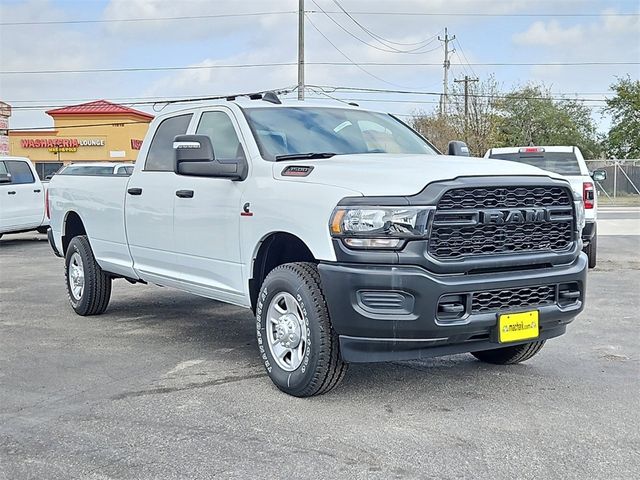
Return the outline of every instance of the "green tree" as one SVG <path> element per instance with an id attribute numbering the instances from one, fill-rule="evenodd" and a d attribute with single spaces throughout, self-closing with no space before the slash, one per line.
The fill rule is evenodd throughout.
<path id="1" fill-rule="evenodd" d="M 632 80 L 628 77 L 620 79 L 610 87 L 615 93 L 614 97 L 606 100 L 606 105 L 604 112 L 610 114 L 612 119 L 612 125 L 604 141 L 604 147 L 608 156 L 612 156 L 619 159 L 640 158 L 640 80 Z"/>
<path id="2" fill-rule="evenodd" d="M 597 139 L 596 127 L 591 115 L 591 110 L 581 102 L 571 99 L 555 99 L 547 87 L 539 85 L 528 85 L 512 92 L 500 98 L 496 105 L 499 117 L 498 138 L 496 146 L 560 145 L 575 145 L 579 147 L 586 158 L 597 158 L 601 151 L 600 145 Z"/>

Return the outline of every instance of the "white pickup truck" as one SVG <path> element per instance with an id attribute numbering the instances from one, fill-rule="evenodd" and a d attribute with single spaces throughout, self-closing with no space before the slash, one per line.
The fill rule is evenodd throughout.
<path id="1" fill-rule="evenodd" d="M 373 362 L 412 359 L 467 352 L 488 363 L 509 364 L 527 360 L 539 351 L 547 339 L 561 335 L 584 305 L 587 262 L 579 235 L 584 223 L 584 205 L 565 179 L 532 166 L 503 161 L 440 155 L 430 143 L 394 116 L 353 107 L 296 102 L 282 104 L 274 94 L 266 94 L 262 100 L 236 99 L 162 115 L 153 120 L 131 177 L 55 176 L 50 185 L 51 230 L 49 237 L 54 253 L 65 257 L 65 279 L 71 306 L 80 315 L 102 314 L 108 306 L 113 278 L 157 284 L 253 309 L 259 352 L 269 377 L 283 392 L 302 397 L 328 392 L 340 382 L 349 362 Z M 452 141 L 450 151 L 462 153 L 464 145 Z"/>
<path id="2" fill-rule="evenodd" d="M 47 233 L 49 220 L 45 210 L 45 187 L 40 180 L 32 163 L 28 158 L 7 156 L 0 158 L 0 237 L 8 233 L 15 233 L 36 230 L 40 233 Z"/>

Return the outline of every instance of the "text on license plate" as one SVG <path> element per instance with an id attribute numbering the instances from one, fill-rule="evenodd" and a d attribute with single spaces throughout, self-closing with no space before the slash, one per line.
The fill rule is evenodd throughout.
<path id="1" fill-rule="evenodd" d="M 536 310 L 526 312 L 500 315 L 498 320 L 499 338 L 499 343 L 513 342 L 536 338 L 539 336 L 539 312 Z"/>

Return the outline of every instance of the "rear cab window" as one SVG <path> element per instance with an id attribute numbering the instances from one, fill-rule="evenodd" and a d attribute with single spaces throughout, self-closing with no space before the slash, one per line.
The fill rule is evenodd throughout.
<path id="1" fill-rule="evenodd" d="M 513 161 L 530 165 L 561 175 L 578 176 L 582 175 L 579 161 L 575 153 L 571 152 L 549 152 L 545 151 L 529 152 L 524 152 L 520 151 L 511 153 L 491 153 L 488 158 Z"/>
<path id="2" fill-rule="evenodd" d="M 151 142 L 145 163 L 144 171 L 174 171 L 174 157 L 173 142 L 175 137 L 186 133 L 193 114 L 190 113 L 167 118 L 160 123 Z"/>

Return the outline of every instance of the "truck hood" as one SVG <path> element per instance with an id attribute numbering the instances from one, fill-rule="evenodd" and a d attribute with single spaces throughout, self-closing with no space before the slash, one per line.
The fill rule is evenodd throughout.
<path id="1" fill-rule="evenodd" d="M 359 154 L 357 155 L 341 155 L 325 159 L 276 162 L 273 167 L 274 178 L 278 180 L 320 184 L 335 186 L 358 192 L 365 196 L 408 196 L 416 194 L 423 190 L 427 184 L 437 181 L 450 180 L 461 177 L 526 175 L 531 176 L 543 176 L 562 179 L 559 175 L 525 164 L 501 160 L 437 155 L 379 154 Z M 289 167 L 298 167 L 289 173 L 294 175 L 282 175 Z M 299 167 L 314 167 L 310 172 Z"/>

